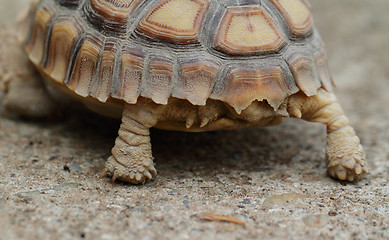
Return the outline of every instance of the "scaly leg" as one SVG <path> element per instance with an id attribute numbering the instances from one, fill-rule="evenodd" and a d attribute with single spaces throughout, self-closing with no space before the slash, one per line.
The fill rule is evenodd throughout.
<path id="1" fill-rule="evenodd" d="M 365 160 L 365 154 L 361 145 L 360 140 L 356 135 L 353 129 L 349 124 L 349 120 L 345 115 L 334 94 L 326 91 L 323 89 L 319 89 L 316 95 L 311 97 L 308 97 L 302 93 L 291 96 L 288 103 L 288 111 L 292 117 L 298 117 L 313 122 L 320 122 L 327 125 L 327 144 L 326 148 L 327 160 L 327 171 L 330 176 L 337 179 L 342 180 L 352 181 L 360 179 L 363 174 L 369 173 L 369 169 Z"/>
<path id="2" fill-rule="evenodd" d="M 155 104 L 150 104 L 139 102 L 135 105 L 125 104 L 122 115 L 122 122 L 115 142 L 115 146 L 112 149 L 112 156 L 107 159 L 102 177 L 107 173 L 112 174 L 112 183 L 116 179 L 134 184 L 143 183 L 151 179 L 157 173 L 154 167 L 152 152 L 149 133 L 149 129 L 157 123 L 158 119 L 158 106 Z"/>

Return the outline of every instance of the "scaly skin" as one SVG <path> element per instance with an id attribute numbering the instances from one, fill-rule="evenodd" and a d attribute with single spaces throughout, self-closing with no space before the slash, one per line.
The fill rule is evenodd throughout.
<path id="1" fill-rule="evenodd" d="M 337 100 L 334 94 L 323 89 L 319 89 L 316 95 L 308 97 L 303 94 L 296 94 L 290 97 L 288 101 L 288 112 L 294 117 L 301 118 L 313 122 L 319 122 L 327 125 L 327 144 L 326 148 L 327 160 L 327 171 L 330 176 L 336 179 L 343 180 L 352 181 L 360 179 L 365 174 L 369 173 L 369 168 L 365 160 L 365 154 L 359 140 L 349 122 Z"/>
<path id="2" fill-rule="evenodd" d="M 157 123 L 157 118 L 159 106 L 155 104 L 144 105 L 141 100 L 137 105 L 133 105 L 125 104 L 123 109 L 122 122 L 115 142 L 115 146 L 111 149 L 112 155 L 108 159 L 105 165 L 105 169 L 101 177 L 108 173 L 112 175 L 112 183 L 117 179 L 134 184 L 143 183 L 153 178 L 157 172 L 154 166 L 151 146 L 149 129 Z M 153 109 L 152 105 L 157 106 Z"/>

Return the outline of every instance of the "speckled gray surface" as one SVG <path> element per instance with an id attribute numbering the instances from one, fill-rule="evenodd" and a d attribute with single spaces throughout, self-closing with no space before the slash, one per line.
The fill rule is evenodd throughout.
<path id="1" fill-rule="evenodd" d="M 330 65 L 337 85 L 337 95 L 356 129 L 366 150 L 372 173 L 366 178 L 356 183 L 345 183 L 334 181 L 326 176 L 324 160 L 325 128 L 319 125 L 291 119 L 278 126 L 269 128 L 195 134 L 158 131 L 152 131 L 152 143 L 159 174 L 155 180 L 143 186 L 132 186 L 119 183 L 111 184 L 108 178 L 97 181 L 114 140 L 119 123 L 88 113 L 74 116 L 69 113 L 57 120 L 42 122 L 15 121 L 0 117 L 0 239 L 228 239 L 389 239 L 388 181 L 389 177 L 389 60 L 387 47 L 389 18 L 387 11 L 389 4 L 388 0 L 376 0 L 369 2 L 365 0 L 312 0 L 316 23 L 327 45 Z M 245 226 L 228 223 L 201 221 L 198 216 L 201 212 L 209 212 L 235 217 L 245 222 Z M 0 0 L 0 19 L 3 23 L 15 14 L 17 4 L 28 2 Z"/>

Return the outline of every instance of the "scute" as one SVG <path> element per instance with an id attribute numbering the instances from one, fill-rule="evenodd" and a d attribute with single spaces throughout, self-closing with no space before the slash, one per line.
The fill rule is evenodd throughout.
<path id="1" fill-rule="evenodd" d="M 160 1 L 147 12 L 140 22 L 137 28 L 138 33 L 151 37 L 175 43 L 184 43 L 197 41 L 201 25 L 205 14 L 208 8 L 209 4 L 208 0 L 166 0 L 164 1 Z"/>
<path id="2" fill-rule="evenodd" d="M 180 90 L 173 93 L 173 96 L 182 99 L 186 99 L 190 102 L 195 105 L 205 105 L 207 100 L 211 93 L 217 76 L 218 70 L 217 66 L 213 63 L 209 61 L 205 60 L 193 60 L 195 61 L 186 62 L 181 64 L 182 86 Z"/>
<path id="3" fill-rule="evenodd" d="M 328 68 L 326 56 L 323 48 L 322 51 L 318 52 L 315 57 L 315 63 L 318 75 L 324 88 L 329 91 L 332 91 L 333 82 L 332 81 L 331 75 Z"/>
<path id="4" fill-rule="evenodd" d="M 98 62 L 100 57 L 100 53 L 102 49 L 103 43 L 102 39 L 95 35 L 91 34 L 87 34 L 83 40 L 82 44 L 75 59 L 75 64 L 72 70 L 72 73 L 69 79 L 65 82 L 69 88 L 81 96 L 86 97 L 92 92 L 92 88 L 93 82 L 96 82 L 95 79 L 96 78 Z"/>
<path id="5" fill-rule="evenodd" d="M 226 84 L 222 90 L 218 89 L 211 94 L 211 98 L 225 102 L 234 107 L 237 113 L 239 113 L 250 105 L 254 101 L 261 101 L 266 100 L 276 111 L 285 98 L 298 91 L 298 88 L 292 83 L 288 82 L 285 72 L 281 66 L 275 62 L 271 64 L 264 66 L 259 64 L 248 66 L 235 66 L 233 65 L 227 68 L 228 69 L 225 75 L 226 80 Z"/>
<path id="6" fill-rule="evenodd" d="M 314 70 L 313 60 L 309 57 L 296 54 L 292 56 L 288 61 L 297 85 L 307 96 L 312 96 L 316 94 L 317 89 L 319 89 L 321 85 L 320 79 L 319 81 Z"/>
<path id="7" fill-rule="evenodd" d="M 122 99 L 129 103 L 136 103 L 138 98 L 140 94 L 140 89 L 143 73 L 145 54 L 137 49 L 133 49 L 129 47 L 124 47 L 121 58 L 121 71 L 120 69 L 121 77 L 121 85 L 117 92 L 116 98 Z"/>
<path id="8" fill-rule="evenodd" d="M 259 54 L 276 52 L 283 46 L 284 42 L 279 29 L 268 14 L 261 8 L 256 6 L 250 7 L 242 6 L 244 7 L 236 7 L 228 8 L 220 24 L 215 40 L 215 48 L 216 48 L 228 54 L 238 55 L 251 54 Z"/>
<path id="9" fill-rule="evenodd" d="M 45 46 L 47 35 L 48 27 L 54 15 L 54 10 L 49 7 L 44 6 L 36 11 L 35 16 L 34 24 L 33 24 L 30 38 L 25 42 L 25 49 L 28 54 L 31 61 L 36 65 L 40 65 L 43 61 L 45 54 Z"/>
<path id="10" fill-rule="evenodd" d="M 280 11 L 287 23 L 292 35 L 296 37 L 303 37 L 312 31 L 313 27 L 312 15 L 309 3 L 305 0 L 270 0 L 276 7 Z"/>
<path id="11" fill-rule="evenodd" d="M 151 56 L 149 62 L 148 77 L 145 79 L 141 94 L 144 97 L 150 98 L 155 102 L 159 104 L 167 104 L 168 99 L 171 95 L 173 75 L 173 60 L 160 56 Z"/>
<path id="12" fill-rule="evenodd" d="M 135 9 L 143 0 L 90 0 L 90 2 L 85 5 L 84 10 L 86 16 L 89 22 L 98 29 L 108 34 L 116 35 L 125 34 L 129 25 L 130 17 L 132 13 Z"/>
<path id="13" fill-rule="evenodd" d="M 92 96 L 96 98 L 102 102 L 106 102 L 110 96 L 111 92 L 111 89 L 116 89 L 113 87 L 115 78 L 114 73 L 116 55 L 118 51 L 118 45 L 114 39 L 108 39 L 111 41 L 107 41 L 101 54 L 99 65 L 99 74 L 96 89 L 93 93 Z"/>
<path id="14" fill-rule="evenodd" d="M 56 20 L 52 28 L 50 36 L 49 43 L 47 51 L 47 59 L 43 67 L 43 69 L 47 75 L 48 75 L 53 79 L 58 82 L 62 82 L 65 78 L 70 64 L 72 60 L 71 58 L 72 52 L 77 41 L 83 31 L 81 24 L 79 23 L 77 19 L 66 17 L 68 16 L 59 16 Z"/>

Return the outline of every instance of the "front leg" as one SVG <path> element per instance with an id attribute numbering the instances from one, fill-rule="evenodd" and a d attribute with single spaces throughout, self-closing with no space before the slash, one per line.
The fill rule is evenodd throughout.
<path id="1" fill-rule="evenodd" d="M 28 58 L 17 38 L 14 25 L 6 25 L 0 32 L 0 91 L 4 92 L 5 96 L 0 105 L 3 110 L 4 115 L 14 118 L 19 117 L 37 119 L 49 117 L 55 113 L 58 107 L 47 92 L 39 76 L 34 67 Z"/>
<path id="2" fill-rule="evenodd" d="M 299 93 L 290 97 L 288 105 L 288 110 L 291 116 L 305 119 L 305 120 L 313 122 L 320 122 L 327 125 L 327 144 L 326 148 L 327 160 L 327 171 L 330 176 L 337 179 L 352 181 L 357 180 L 370 171 L 365 160 L 365 154 L 360 143 L 360 139 L 356 135 L 354 130 L 349 124 L 349 120 L 345 115 L 334 94 L 328 92 L 323 89 L 319 89 L 316 95 L 311 97 L 308 97 L 302 93 Z"/>
<path id="3" fill-rule="evenodd" d="M 130 104 L 125 104 L 122 115 L 122 122 L 115 142 L 115 146 L 112 149 L 112 156 L 109 157 L 105 165 L 105 170 L 102 175 L 103 176 L 109 172 L 112 176 L 112 183 L 116 179 L 134 184 L 143 183 L 151 179 L 157 172 L 154 166 L 151 146 L 149 129 L 156 125 L 159 116 L 158 109 L 162 108 L 154 103 L 150 103 L 142 99 L 136 105 Z"/>

